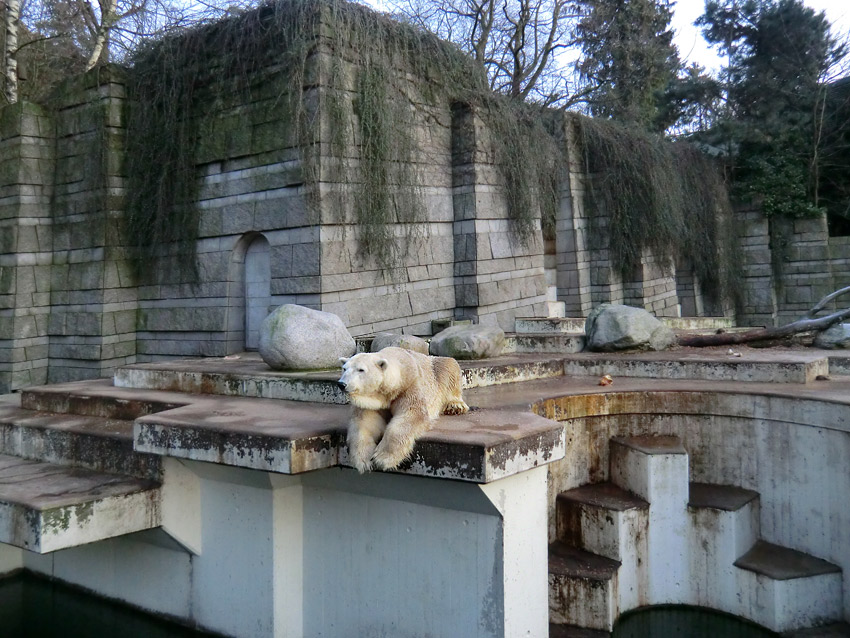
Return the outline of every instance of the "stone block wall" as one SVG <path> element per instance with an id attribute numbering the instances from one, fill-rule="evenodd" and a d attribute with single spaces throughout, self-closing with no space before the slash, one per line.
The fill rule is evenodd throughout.
<path id="1" fill-rule="evenodd" d="M 286 302 L 318 308 L 320 304 L 320 254 L 318 222 L 308 211 L 303 164 L 294 125 L 286 104 L 289 76 L 280 68 L 257 69 L 246 101 L 241 91 L 233 91 L 229 99 L 208 100 L 199 116 L 196 154 L 199 185 L 198 205 L 199 213 L 197 250 L 198 282 L 164 262 L 152 279 L 139 286 L 138 339 L 138 361 L 189 356 L 221 356 L 246 350 L 246 307 L 253 303 L 265 308 L 266 312 Z M 250 259 L 252 242 L 266 242 L 268 250 L 266 281 L 267 295 L 254 300 L 246 289 L 246 259 Z"/>
<path id="2" fill-rule="evenodd" d="M 547 312 L 542 232 L 539 217 L 533 221 L 536 231 L 524 246 L 518 239 L 508 215 L 508 208 L 502 187 L 503 181 L 494 160 L 487 125 L 475 108 L 464 105 L 455 105 L 452 114 L 452 157 L 454 265 L 455 287 L 455 318 L 470 318 L 483 324 L 496 325 L 512 331 L 516 316 L 545 316 Z"/>
<path id="3" fill-rule="evenodd" d="M 769 223 L 767 219 L 760 211 L 743 209 L 736 211 L 736 222 L 739 229 L 738 238 L 743 262 L 742 267 L 744 289 L 741 294 L 742 306 L 739 310 L 738 325 L 769 326 L 774 325 L 777 313 L 777 299 L 774 287 L 772 258 Z"/>
<path id="4" fill-rule="evenodd" d="M 828 229 L 825 215 L 820 217 L 791 220 L 770 220 L 778 227 L 773 236 L 781 241 L 780 256 L 777 319 L 780 325 L 801 317 L 822 298 L 833 290 L 832 266 L 830 262 Z"/>
<path id="5" fill-rule="evenodd" d="M 0 109 L 0 394 L 19 387 L 46 383 L 48 375 L 48 321 L 50 309 L 52 226 L 50 203 L 53 188 L 54 120 L 47 110 L 35 104 L 20 102 Z"/>
<path id="6" fill-rule="evenodd" d="M 398 61 L 388 90 L 392 100 L 401 101 L 409 111 L 410 125 L 402 134 L 410 136 L 414 160 L 409 169 L 424 207 L 424 218 L 416 225 L 397 223 L 389 228 L 397 249 L 395 264 L 382 266 L 374 256 L 363 253 L 356 217 L 357 198 L 362 197 L 357 185 L 361 183 L 361 135 L 358 123 L 356 86 L 364 57 L 355 51 L 345 52 L 335 73 L 331 73 L 333 50 L 321 46 L 316 102 L 328 103 L 332 98 L 338 100 L 349 119 L 347 126 L 332 120 L 328 110 L 323 111 L 322 136 L 329 141 L 336 129 L 343 128 L 342 147 L 335 150 L 343 156 L 343 162 L 330 153 L 331 144 L 322 144 L 319 160 L 321 169 L 320 192 L 321 229 L 319 262 L 321 287 L 319 303 L 322 309 L 339 315 L 355 336 L 387 330 L 430 335 L 431 320 L 452 318 L 455 307 L 452 184 L 452 124 L 451 105 L 439 97 L 440 91 L 428 86 L 430 80 L 415 76 Z M 405 193 L 390 186 L 390 195 L 401 206 L 405 205 Z"/>
<path id="7" fill-rule="evenodd" d="M 592 310 L 591 285 L 590 220 L 586 205 L 587 178 L 576 142 L 575 133 L 570 116 L 564 115 L 561 126 L 563 131 L 564 149 L 566 156 L 566 172 L 561 183 L 560 204 L 556 215 L 557 295 L 558 300 L 564 302 L 567 316 L 586 316 Z"/>
<path id="8" fill-rule="evenodd" d="M 117 367 L 135 361 L 137 293 L 122 240 L 125 182 L 123 159 L 125 125 L 125 92 L 123 72 L 115 67 L 105 67 L 74 79 L 52 104 L 55 121 L 55 184 L 52 204 L 53 240 L 48 331 L 50 337 L 48 381 L 58 382 L 107 376 Z"/>

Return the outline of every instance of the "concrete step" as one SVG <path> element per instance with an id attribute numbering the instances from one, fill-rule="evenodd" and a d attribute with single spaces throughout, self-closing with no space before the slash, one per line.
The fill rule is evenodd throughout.
<path id="1" fill-rule="evenodd" d="M 584 334 L 554 333 L 541 333 L 505 334 L 505 345 L 501 354 L 506 355 L 517 353 L 534 354 L 570 354 L 583 351 L 585 347 L 585 339 Z"/>
<path id="2" fill-rule="evenodd" d="M 85 416 L 90 416 L 131 421 L 141 416 L 152 414 L 184 405 L 189 402 L 172 393 L 153 391 L 137 391 L 130 394 L 122 388 L 116 388 L 108 378 L 98 380 L 67 383 L 28 388 L 21 392 L 21 407 L 30 410 Z"/>
<path id="3" fill-rule="evenodd" d="M 828 358 L 817 352 L 784 353 L 780 360 L 768 353 L 747 351 L 739 357 L 716 351 L 700 353 L 674 351 L 653 353 L 605 354 L 579 353 L 565 356 L 564 367 L 566 376 L 597 376 L 610 375 L 615 378 L 624 377 L 782 383 L 812 383 L 820 375 L 827 375 L 829 371 Z"/>
<path id="4" fill-rule="evenodd" d="M 36 411 L 25 409 L 9 404 L 0 404 L 0 453 L 54 464 L 76 466 L 95 471 L 125 474 L 141 478 L 158 479 L 161 471 L 161 460 L 158 456 L 134 452 L 133 422 L 126 420 Z"/>
<path id="5" fill-rule="evenodd" d="M 46 553 L 160 526 L 160 486 L 152 481 L 61 466 L 0 454 L 0 543 L 5 543 L 39 553 Z"/>
<path id="6" fill-rule="evenodd" d="M 539 358 L 525 357 L 521 356 L 503 356 L 492 359 L 472 361 L 459 361 L 461 368 L 464 389 L 490 386 L 563 376 L 563 360 L 559 358 Z"/>
<path id="7" fill-rule="evenodd" d="M 618 615 L 617 596 L 619 562 L 605 557 L 596 555 L 560 542 L 549 545 L 549 610 L 550 624 L 571 625 L 583 628 L 610 632 Z"/>
<path id="8" fill-rule="evenodd" d="M 733 486 L 698 483 L 690 483 L 688 509 L 690 528 L 689 533 L 691 576 L 691 601 L 698 606 L 716 609 L 730 613 L 736 613 L 738 605 L 736 587 L 737 570 L 733 563 L 755 544 L 759 534 L 759 494 L 754 491 Z"/>
<path id="9" fill-rule="evenodd" d="M 551 316 L 546 318 L 524 317 L 515 319 L 515 333 L 520 334 L 564 333 L 579 334 L 584 334 L 585 319 L 580 317 L 576 318 L 556 317 Z"/>
<path id="10" fill-rule="evenodd" d="M 799 629 L 843 621 L 842 600 L 842 572 L 837 565 L 797 550 L 769 543 L 761 540 L 735 562 L 738 572 L 738 588 L 740 606 L 736 613 L 752 620 L 777 632 L 787 632 Z"/>
<path id="11" fill-rule="evenodd" d="M 679 604 L 687 601 L 688 583 L 688 553 L 686 513 L 689 477 L 688 456 L 680 439 L 674 436 L 612 437 L 610 445 L 610 482 L 649 502 L 649 517 L 647 529 L 646 552 L 642 558 L 647 561 L 645 589 L 642 593 L 644 604 Z"/>
<path id="12" fill-rule="evenodd" d="M 572 546 L 622 562 L 631 554 L 645 550 L 637 546 L 645 537 L 649 502 L 609 482 L 602 482 L 582 486 L 559 494 L 556 498 L 556 531 L 558 540 Z"/>
<path id="13" fill-rule="evenodd" d="M 257 353 L 244 353 L 237 358 L 230 359 L 220 358 L 188 359 L 125 366 L 115 370 L 113 383 L 116 387 L 200 394 L 267 398 L 337 404 L 348 403 L 345 394 L 337 385 L 340 369 L 314 372 L 285 372 L 273 371 L 265 364 Z"/>
<path id="14" fill-rule="evenodd" d="M 726 317 L 659 317 L 661 321 L 674 330 L 713 331 L 721 329 L 727 331 L 736 327 L 734 318 Z"/>
<path id="15" fill-rule="evenodd" d="M 619 571 L 617 591 L 615 593 L 620 611 L 636 608 L 645 604 L 645 588 L 643 584 L 646 572 L 642 562 L 647 553 L 647 530 L 649 522 L 649 504 L 643 499 L 609 482 L 604 482 L 584 486 L 559 494 L 556 500 L 556 526 L 558 539 L 567 544 L 620 562 L 622 566 Z"/>
<path id="16" fill-rule="evenodd" d="M 531 317 L 524 317 L 515 319 L 515 330 L 517 334 L 556 333 L 571 333 L 584 334 L 586 318 L 582 317 L 568 317 L 550 314 L 547 318 Z M 731 331 L 736 329 L 733 318 L 721 317 L 661 317 L 660 320 L 674 330 L 701 331 L 708 331 L 713 332 L 717 330 Z"/>

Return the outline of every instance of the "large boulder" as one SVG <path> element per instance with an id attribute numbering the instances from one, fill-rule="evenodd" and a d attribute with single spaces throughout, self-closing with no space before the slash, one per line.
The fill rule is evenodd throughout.
<path id="1" fill-rule="evenodd" d="M 586 319 L 585 328 L 588 349 L 594 351 L 608 352 L 631 349 L 654 350 L 663 350 L 674 343 L 675 336 L 672 330 L 644 309 L 629 306 L 613 304 L 602 304 L 593 310 Z"/>
<path id="2" fill-rule="evenodd" d="M 263 322 L 260 333 L 259 352 L 262 358 L 273 370 L 310 370 L 339 367 L 339 357 L 351 357 L 356 352 L 356 343 L 339 317 L 331 313 L 319 311 L 293 304 L 286 304 L 273 311 Z"/>
<path id="3" fill-rule="evenodd" d="M 826 330 L 818 333 L 814 340 L 813 345 L 818 348 L 831 349 L 850 349 L 850 324 L 842 323 L 836 323 Z"/>
<path id="4" fill-rule="evenodd" d="M 505 334 L 500 328 L 475 325 L 459 325 L 450 327 L 433 336 L 430 342 L 430 355 L 451 357 L 457 359 L 481 359 L 498 356 L 502 351 L 505 341 Z"/>
<path id="5" fill-rule="evenodd" d="M 429 346 L 426 341 L 416 336 L 385 332 L 376 334 L 372 341 L 370 351 L 374 353 L 382 350 L 387 347 L 399 347 L 411 351 L 427 355 L 429 354 Z"/>

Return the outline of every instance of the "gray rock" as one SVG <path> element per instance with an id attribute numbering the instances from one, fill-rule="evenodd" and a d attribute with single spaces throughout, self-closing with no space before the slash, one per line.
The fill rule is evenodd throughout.
<path id="1" fill-rule="evenodd" d="M 675 336 L 672 330 L 644 309 L 629 306 L 613 304 L 602 304 L 590 312 L 585 323 L 585 332 L 587 340 L 587 349 L 594 351 L 609 352 L 629 349 L 662 350 L 675 343 Z"/>
<path id="2" fill-rule="evenodd" d="M 475 325 L 464 326 L 451 326 L 432 337 L 430 344 L 430 355 L 452 357 L 456 359 L 480 359 L 498 356 L 502 351 L 505 341 L 505 334 L 500 328 Z"/>
<path id="3" fill-rule="evenodd" d="M 331 313 L 319 311 L 292 304 L 288 304 L 279 307 L 264 320 L 260 330 L 259 353 L 268 366 L 276 370 L 309 370 L 339 367 L 339 358 L 354 355 L 356 348 L 356 343 L 339 317 Z"/>
<path id="4" fill-rule="evenodd" d="M 429 353 L 429 346 L 426 341 L 416 336 L 384 332 L 376 334 L 371 345 L 371 352 L 377 352 L 387 347 L 398 347 L 428 355 Z"/>
<path id="5" fill-rule="evenodd" d="M 814 347 L 826 349 L 850 349 L 850 324 L 846 323 L 838 323 L 833 325 L 828 329 L 817 334 L 813 343 Z"/>

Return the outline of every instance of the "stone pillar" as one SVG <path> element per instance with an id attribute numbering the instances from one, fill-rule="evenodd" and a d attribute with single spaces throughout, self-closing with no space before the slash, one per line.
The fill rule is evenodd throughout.
<path id="1" fill-rule="evenodd" d="M 770 220 L 774 247 L 780 253 L 773 258 L 779 257 L 775 276 L 779 278 L 777 290 L 777 302 L 778 306 L 777 321 L 779 325 L 795 320 L 806 314 L 819 300 L 833 291 L 833 279 L 830 267 L 829 241 L 826 216 L 822 215 L 816 217 L 795 219 L 786 219 L 774 218 Z"/>
<path id="2" fill-rule="evenodd" d="M 477 319 L 481 324 L 499 325 L 502 329 L 513 331 L 516 316 L 547 316 L 542 233 L 539 220 L 535 220 L 537 232 L 524 246 L 517 239 L 509 217 L 499 168 L 494 162 L 488 137 L 491 133 L 475 109 L 466 105 L 454 105 L 452 112 L 452 163 L 455 306 L 455 317 Z"/>
<path id="3" fill-rule="evenodd" d="M 53 184 L 54 154 L 54 122 L 49 113 L 40 106 L 24 101 L 0 109 L 0 394 L 31 385 L 43 384 L 47 381 L 49 296 L 52 233 L 50 203 Z"/>
<path id="4" fill-rule="evenodd" d="M 104 67 L 83 75 L 58 99 L 55 112 L 57 131 L 57 155 L 54 206 L 54 264 L 52 269 L 50 333 L 50 383 L 107 376 L 118 366 L 135 361 L 137 293 L 131 275 L 127 251 L 121 244 L 125 181 L 122 158 L 125 127 L 124 116 L 125 87 L 118 67 Z"/>
<path id="5" fill-rule="evenodd" d="M 587 316 L 592 308 L 590 252 L 588 244 L 589 234 L 589 221 L 586 205 L 586 182 L 587 178 L 575 137 L 575 131 L 570 117 L 565 115 L 563 125 L 567 170 L 562 183 L 561 198 L 556 220 L 557 284 L 557 298 L 565 304 L 566 316 Z"/>
<path id="6" fill-rule="evenodd" d="M 741 326 L 773 326 L 777 315 L 777 300 L 774 287 L 772 257 L 768 220 L 759 210 L 736 210 L 736 224 L 739 229 L 739 242 L 743 262 L 742 266 L 743 276 L 742 307 L 737 318 L 737 324 Z"/>

